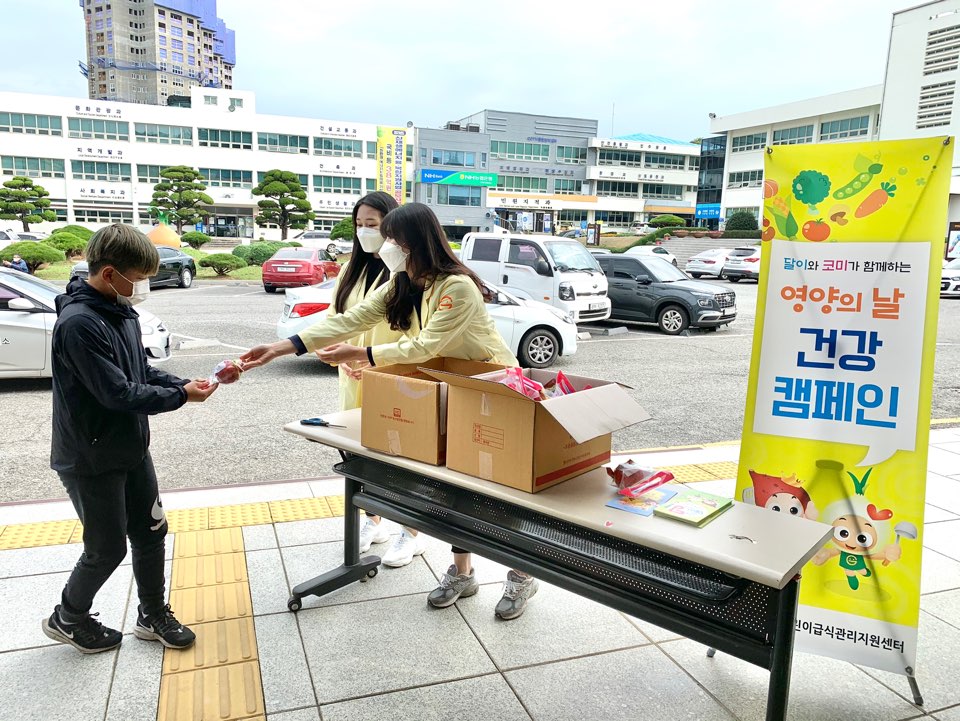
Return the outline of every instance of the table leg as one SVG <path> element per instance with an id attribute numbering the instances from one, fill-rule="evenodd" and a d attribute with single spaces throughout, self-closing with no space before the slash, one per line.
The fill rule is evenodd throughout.
<path id="1" fill-rule="evenodd" d="M 777 604 L 777 617 L 771 661 L 766 717 L 766 721 L 785 721 L 787 715 L 796 615 L 798 600 L 799 577 L 795 577 L 779 592 Z"/>
<path id="2" fill-rule="evenodd" d="M 288 610 L 295 612 L 302 608 L 301 599 L 306 596 L 322 596 L 356 581 L 364 581 L 377 575 L 381 557 L 373 555 L 360 558 L 359 549 L 359 509 L 354 503 L 354 498 L 360 489 L 360 485 L 348 477 L 345 481 L 344 554 L 344 562 L 341 566 L 295 586 L 288 602 Z"/>

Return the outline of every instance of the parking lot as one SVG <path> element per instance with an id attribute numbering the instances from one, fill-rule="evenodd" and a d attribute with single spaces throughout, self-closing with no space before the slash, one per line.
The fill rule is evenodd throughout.
<path id="1" fill-rule="evenodd" d="M 288 357 L 245 375 L 238 384 L 220 388 L 208 402 L 154 418 L 152 448 L 163 488 L 185 488 L 327 476 L 338 456 L 280 431 L 284 423 L 337 409 L 337 372 L 313 358 Z M 650 412 L 654 419 L 615 434 L 614 447 L 621 450 L 715 442 L 740 438 L 755 317 L 757 285 L 716 283 L 737 293 L 738 318 L 731 326 L 713 333 L 693 331 L 677 337 L 664 336 L 653 326 L 634 326 L 625 334 L 593 337 L 581 342 L 576 356 L 560 359 L 555 367 L 575 374 L 617 381 L 632 387 L 632 395 Z M 174 345 L 183 344 L 163 366 L 166 371 L 186 377 L 206 377 L 220 359 L 235 357 L 256 343 L 272 341 L 285 296 L 266 294 L 259 285 L 206 283 L 187 289 L 159 289 L 143 305 L 161 318 L 173 334 Z M 0 502 L 64 497 L 58 478 L 48 467 L 50 436 L 50 380 L 16 381 L 0 381 L 0 438 Z M 960 300 L 942 300 L 932 418 L 960 418 Z"/>

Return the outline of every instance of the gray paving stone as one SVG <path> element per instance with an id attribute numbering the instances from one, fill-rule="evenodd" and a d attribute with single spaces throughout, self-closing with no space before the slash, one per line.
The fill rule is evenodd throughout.
<path id="1" fill-rule="evenodd" d="M 58 644 L 54 647 L 32 649 L 0 654 L 0 705 L 5 719 L 14 718 L 18 721 L 103 721 L 117 651 L 111 651 L 84 656 L 72 648 Z M 156 717 L 155 703 L 152 716 Z"/>
<path id="2" fill-rule="evenodd" d="M 936 552 L 929 548 L 924 548 L 921 570 L 921 594 L 925 595 L 949 590 L 960 589 L 960 562 Z"/>
<path id="3" fill-rule="evenodd" d="M 928 718 L 934 718 L 938 721 L 960 721 L 960 706 L 956 706 L 945 710 L 937 711 Z"/>
<path id="4" fill-rule="evenodd" d="M 126 636 L 119 652 L 107 709 L 106 721 L 155 721 L 157 716 L 157 706 L 159 694 L 163 655 L 163 646 L 158 643 L 143 641 L 131 636 Z"/>
<path id="5" fill-rule="evenodd" d="M 955 521 L 948 521 L 924 525 L 923 545 L 955 560 L 960 561 L 960 544 L 956 543 L 960 535 L 960 520 Z"/>
<path id="6" fill-rule="evenodd" d="M 274 714 L 267 714 L 267 721 L 320 721 L 320 715 L 317 706 L 312 708 L 302 709 Z"/>
<path id="7" fill-rule="evenodd" d="M 582 721 L 586 719 L 602 719 L 606 721 L 661 721 L 665 719 L 681 719 L 722 721 L 734 718 L 654 645 L 641 648 L 615 652 L 506 672 L 506 677 L 533 718 L 554 721 Z"/>
<path id="8" fill-rule="evenodd" d="M 960 629 L 960 590 L 951 590 L 927 595 L 922 598 L 921 607 L 923 611 L 955 627 Z"/>
<path id="9" fill-rule="evenodd" d="M 426 540 L 427 549 L 424 554 L 425 559 L 438 580 L 453 562 L 450 544 L 428 536 Z M 508 567 L 473 553 L 473 561 L 474 571 L 479 583 L 483 584 L 494 583 L 502 584 L 506 577 Z"/>
<path id="10" fill-rule="evenodd" d="M 73 569 L 83 550 L 83 543 L 30 548 L 2 550 L 0 554 L 0 578 L 8 578 L 21 576 L 67 572 Z M 165 550 L 165 559 L 169 561 L 172 557 L 173 543 L 173 535 L 168 535 Z M 130 565 L 132 561 L 128 542 L 128 551 L 121 565 Z"/>
<path id="11" fill-rule="evenodd" d="M 917 709 L 851 664 L 830 658 L 800 653 L 794 653 L 789 702 L 790 721 L 891 721 L 917 716 Z M 751 664 L 718 652 L 713 659 L 705 657 L 706 646 L 685 639 L 660 647 L 743 721 L 760 721 L 764 719 L 769 678 L 768 672 Z M 907 687 L 906 680 L 900 677 L 904 693 Z"/>
<path id="12" fill-rule="evenodd" d="M 289 591 L 279 549 L 246 552 L 246 559 L 248 576 L 252 599 L 254 614 L 259 615 L 271 613 L 287 612 L 287 602 L 289 595 Z"/>
<path id="13" fill-rule="evenodd" d="M 425 604 L 425 597 L 438 583 L 421 557 L 415 557 L 411 564 L 401 568 L 389 568 L 381 566 L 377 577 L 362 583 L 354 583 L 322 597 L 307 597 L 303 599 L 304 607 L 316 607 L 409 594 L 423 594 L 419 601 Z M 332 542 L 303 546 L 288 547 L 281 549 L 288 579 L 293 586 L 342 565 L 343 560 L 343 542 Z"/>
<path id="14" fill-rule="evenodd" d="M 3 613 L 5 631 L 0 637 L 0 652 L 56 644 L 41 632 L 41 622 L 52 613 L 53 609 L 60 601 L 62 591 L 70 573 L 57 573 L 4 579 L 0 580 L 0 609 Z M 116 629 L 122 626 L 128 599 L 132 574 L 130 566 L 120 566 L 96 596 L 92 610 L 100 612 L 99 621 L 107 626 Z"/>
<path id="15" fill-rule="evenodd" d="M 335 518 L 309 520 L 280 523 L 274 524 L 280 547 L 320 543 L 332 541 L 343 541 L 343 517 Z"/>
<path id="16" fill-rule="evenodd" d="M 322 705 L 362 695 L 383 693 L 413 686 L 450 681 L 494 672 L 494 666 L 456 609 L 437 610 L 428 608 L 422 597 L 406 596 L 302 611 L 297 615 L 318 700 Z"/>
<path id="17" fill-rule="evenodd" d="M 945 510 L 929 503 L 925 505 L 924 518 L 924 523 L 935 523 L 950 520 L 958 520 L 958 515 Z"/>
<path id="18" fill-rule="evenodd" d="M 483 586 L 476 595 L 457 602 L 458 607 L 490 655 L 501 669 L 555 660 L 649 643 L 648 639 L 619 612 L 541 581 L 539 593 L 530 600 L 521 618 L 505 622 L 495 617 L 494 609 L 503 592 L 498 585 Z"/>
<path id="19" fill-rule="evenodd" d="M 257 644 L 266 711 L 270 713 L 311 706 L 317 703 L 312 687 L 296 617 L 288 613 L 255 617 Z"/>
<path id="20" fill-rule="evenodd" d="M 324 706 L 322 712 L 324 721 L 409 721 L 488 721 L 492 719 L 510 719 L 514 721 L 530 718 L 502 676 L 497 673 L 486 676 L 402 691 Z"/>
<path id="21" fill-rule="evenodd" d="M 679 634 L 673 632 L 649 622 L 637 618 L 624 613 L 626 618 L 654 643 L 659 643 L 684 638 Z"/>
<path id="22" fill-rule="evenodd" d="M 278 543 L 276 533 L 272 524 L 249 526 L 242 527 L 242 532 L 244 543 L 244 548 L 246 552 L 274 548 L 278 548 Z"/>

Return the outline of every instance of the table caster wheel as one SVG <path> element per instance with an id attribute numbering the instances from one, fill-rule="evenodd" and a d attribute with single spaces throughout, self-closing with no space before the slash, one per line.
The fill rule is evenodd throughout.
<path id="1" fill-rule="evenodd" d="M 369 578 L 373 578 L 377 576 L 379 568 L 375 567 L 374 567 L 367 572 L 367 577 Z"/>
<path id="2" fill-rule="evenodd" d="M 300 598 L 295 597 L 291 597 L 288 601 L 288 609 L 292 612 L 298 612 L 302 607 L 302 603 Z"/>

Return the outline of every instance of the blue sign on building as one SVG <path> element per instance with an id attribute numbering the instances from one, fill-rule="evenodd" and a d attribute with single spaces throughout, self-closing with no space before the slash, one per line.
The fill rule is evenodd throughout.
<path id="1" fill-rule="evenodd" d="M 720 218 L 720 203 L 714 203 L 712 204 L 701 204 L 696 206 L 695 217 L 698 219 L 716 219 Z"/>

